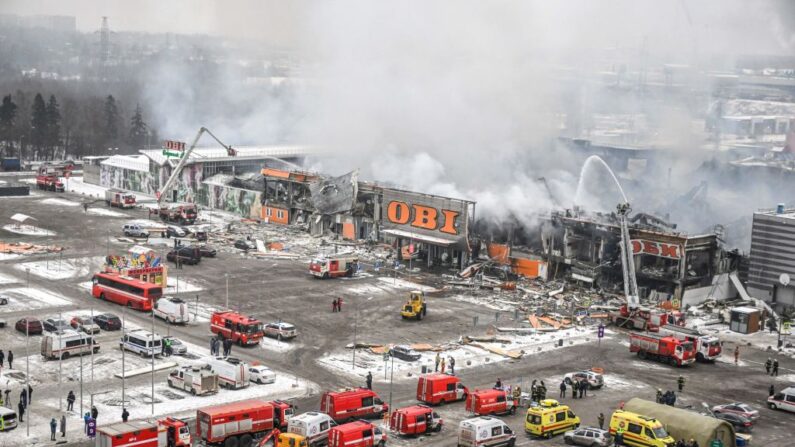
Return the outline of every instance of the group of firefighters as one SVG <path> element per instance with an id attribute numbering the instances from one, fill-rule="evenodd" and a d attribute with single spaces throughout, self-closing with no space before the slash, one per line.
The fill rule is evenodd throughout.
<path id="1" fill-rule="evenodd" d="M 435 358 L 435 367 L 434 372 L 446 373 L 446 368 L 448 364 L 450 367 L 450 374 L 455 376 L 455 361 L 454 357 L 450 356 L 446 359 L 440 356 L 440 355 L 437 351 Z"/>

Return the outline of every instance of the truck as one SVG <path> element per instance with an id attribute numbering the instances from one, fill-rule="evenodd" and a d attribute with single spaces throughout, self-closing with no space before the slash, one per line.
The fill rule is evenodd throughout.
<path id="1" fill-rule="evenodd" d="M 381 400 L 379 396 L 372 390 L 364 388 L 357 388 L 340 391 L 332 392 L 324 392 L 321 398 L 321 406 L 320 411 L 327 414 L 337 422 L 346 421 L 362 418 L 371 418 L 380 417 L 389 412 L 389 406 Z"/>
<path id="2" fill-rule="evenodd" d="M 309 271 L 315 278 L 325 279 L 339 277 L 352 277 L 358 268 L 358 256 L 351 254 L 337 254 L 335 255 L 317 257 L 310 262 Z"/>
<path id="3" fill-rule="evenodd" d="M 241 346 L 256 345 L 260 342 L 264 335 L 263 325 L 262 322 L 255 318 L 243 315 L 237 312 L 229 311 L 216 311 L 211 315 L 210 328 L 211 332 L 218 335 L 223 338 L 230 339 Z"/>
<path id="4" fill-rule="evenodd" d="M 422 320 L 425 316 L 427 312 L 427 307 L 425 297 L 423 291 L 411 291 L 407 301 L 401 309 L 401 317 L 404 319 L 411 319 Z"/>
<path id="5" fill-rule="evenodd" d="M 143 420 L 137 420 L 112 424 L 96 428 L 95 447 L 177 447 L 190 446 L 191 439 L 187 424 L 179 419 L 168 417 L 167 418 L 155 421 Z"/>
<path id="6" fill-rule="evenodd" d="M 638 357 L 642 359 L 650 359 L 680 367 L 695 362 L 695 349 L 692 342 L 680 340 L 674 337 L 651 333 L 630 333 L 630 352 L 637 353 Z"/>
<path id="7" fill-rule="evenodd" d="M 19 158 L 13 158 L 5 157 L 0 162 L 0 168 L 4 171 L 21 171 L 21 162 Z"/>
<path id="8" fill-rule="evenodd" d="M 441 373 L 430 373 L 419 377 L 417 385 L 416 396 L 417 400 L 429 404 L 434 405 L 461 400 L 465 400 L 468 394 L 468 390 L 463 384 L 457 376 Z"/>
<path id="9" fill-rule="evenodd" d="M 164 428 L 166 432 L 167 443 L 168 447 L 191 447 L 192 439 L 189 427 L 186 421 L 171 417 L 167 417 L 157 421 L 160 428 Z"/>
<path id="10" fill-rule="evenodd" d="M 684 316 L 679 312 L 653 308 L 641 307 L 632 310 L 626 305 L 622 305 L 618 311 L 609 312 L 608 316 L 611 322 L 617 326 L 635 330 L 657 332 L 662 325 L 672 325 L 684 322 Z"/>
<path id="11" fill-rule="evenodd" d="M 328 447 L 371 447 L 375 446 L 382 447 L 386 446 L 387 435 L 376 426 L 368 421 L 359 420 L 336 426 L 330 429 L 328 437 Z"/>
<path id="12" fill-rule="evenodd" d="M 158 209 L 158 216 L 164 221 L 171 223 L 176 223 L 182 225 L 192 225 L 196 220 L 198 213 L 198 209 L 195 203 L 162 203 Z"/>
<path id="13" fill-rule="evenodd" d="M 518 403 L 504 390 L 500 389 L 483 389 L 481 390 L 475 390 L 467 395 L 465 407 L 466 411 L 479 416 L 492 415 L 514 414 Z"/>
<path id="14" fill-rule="evenodd" d="M 291 404 L 281 401 L 266 401 L 257 399 L 218 405 L 199 409 L 196 416 L 197 426 L 197 437 L 206 444 L 230 446 L 251 447 L 254 440 L 265 436 L 275 429 L 283 430 L 294 412 L 294 408 Z"/>
<path id="15" fill-rule="evenodd" d="M 184 366 L 173 369 L 168 376 L 167 381 L 169 386 L 189 392 L 193 395 L 201 395 L 217 393 L 219 389 L 219 375 L 208 366 L 201 367 L 197 366 Z"/>
<path id="16" fill-rule="evenodd" d="M 36 184 L 38 189 L 43 190 L 58 192 L 64 192 L 64 187 L 63 183 L 59 180 L 58 176 L 54 174 L 37 174 L 36 179 Z"/>
<path id="17" fill-rule="evenodd" d="M 136 199 L 135 195 L 125 191 L 117 189 L 109 189 L 105 191 L 105 199 L 106 205 L 111 207 L 128 208 L 133 208 L 136 203 Z"/>
<path id="18" fill-rule="evenodd" d="M 390 420 L 390 430 L 398 433 L 401 435 L 415 436 L 435 432 L 441 432 L 443 425 L 443 421 L 439 414 L 426 405 L 414 405 L 395 410 L 392 414 Z"/>
<path id="19" fill-rule="evenodd" d="M 238 389 L 248 387 L 250 383 L 249 365 L 238 358 L 228 357 L 214 357 L 208 359 L 207 362 L 212 372 L 218 374 L 219 382 L 219 386 L 231 389 Z"/>
<path id="20" fill-rule="evenodd" d="M 664 325 L 660 327 L 659 332 L 662 335 L 675 337 L 683 341 L 688 341 L 694 344 L 696 351 L 696 360 L 700 362 L 709 362 L 714 361 L 720 356 L 722 349 L 720 340 L 716 336 L 701 334 L 698 330 L 676 325 Z"/>

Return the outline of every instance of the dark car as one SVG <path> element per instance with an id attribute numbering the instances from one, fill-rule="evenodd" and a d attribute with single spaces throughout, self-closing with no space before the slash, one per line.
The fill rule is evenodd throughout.
<path id="1" fill-rule="evenodd" d="M 0 305 L 6 305 L 10 302 L 10 298 L 6 295 L 0 294 Z"/>
<path id="2" fill-rule="evenodd" d="M 735 429 L 735 431 L 749 433 L 753 426 L 753 421 L 750 419 L 741 415 L 732 413 L 714 413 L 714 417 L 725 421 L 731 424 Z"/>
<path id="3" fill-rule="evenodd" d="M 178 262 L 182 264 L 194 265 L 199 263 L 201 259 L 201 255 L 199 249 L 195 247 L 181 247 L 167 253 L 167 260 L 173 262 L 177 263 Z"/>
<path id="4" fill-rule="evenodd" d="M 94 316 L 93 321 L 103 330 L 117 330 L 121 329 L 122 323 L 120 319 L 116 315 L 109 313 L 105 313 Z"/>
<path id="5" fill-rule="evenodd" d="M 38 335 L 43 333 L 43 327 L 41 321 L 34 317 L 26 317 L 17 321 L 14 328 L 18 331 L 32 335 Z"/>
<path id="6" fill-rule="evenodd" d="M 217 252 L 214 248 L 207 246 L 200 246 L 199 249 L 200 255 L 203 257 L 209 257 L 213 258 L 216 257 Z"/>
<path id="7" fill-rule="evenodd" d="M 71 329 L 71 325 L 65 320 L 54 318 L 49 318 L 43 321 L 43 329 L 50 332 L 54 332 L 61 331 L 65 329 Z"/>
<path id="8" fill-rule="evenodd" d="M 239 239 L 234 242 L 234 247 L 243 250 L 247 251 L 250 250 L 254 250 L 256 247 L 253 241 L 243 239 Z"/>
<path id="9" fill-rule="evenodd" d="M 171 238 L 171 237 L 180 238 L 188 236 L 188 231 L 181 227 L 174 225 L 168 225 L 166 228 L 166 237 Z"/>
<path id="10" fill-rule="evenodd" d="M 397 345 L 390 349 L 390 355 L 402 360 L 407 361 L 416 361 L 420 359 L 421 355 L 409 347 L 404 345 Z"/>
<path id="11" fill-rule="evenodd" d="M 207 231 L 199 230 L 201 231 L 196 231 L 195 230 L 194 235 L 197 241 L 207 241 L 208 239 L 208 235 Z"/>

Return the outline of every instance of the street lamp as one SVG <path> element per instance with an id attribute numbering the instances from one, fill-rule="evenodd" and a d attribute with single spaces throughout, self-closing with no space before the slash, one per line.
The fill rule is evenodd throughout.
<path id="1" fill-rule="evenodd" d="M 355 306 L 355 316 L 354 335 L 353 348 L 352 369 L 356 370 L 355 369 L 355 358 L 357 342 L 358 322 L 359 307 L 359 303 L 357 299 Z M 368 301 L 372 300 L 373 296 L 367 298 L 367 302 Z"/>
<path id="2" fill-rule="evenodd" d="M 225 308 L 228 309 L 229 309 L 229 274 L 227 273 L 224 274 L 226 281 L 226 304 Z"/>

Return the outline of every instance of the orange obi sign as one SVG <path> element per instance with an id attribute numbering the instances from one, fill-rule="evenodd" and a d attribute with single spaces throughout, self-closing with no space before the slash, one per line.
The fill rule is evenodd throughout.
<path id="1" fill-rule="evenodd" d="M 631 241 L 632 251 L 633 255 L 644 254 L 673 259 L 680 259 L 682 256 L 682 247 L 679 245 L 646 240 L 633 239 Z"/>
<path id="2" fill-rule="evenodd" d="M 459 234 L 456 221 L 461 212 L 445 209 L 439 209 L 425 205 L 411 204 L 401 201 L 390 201 L 387 206 L 387 218 L 391 223 L 399 225 L 409 225 L 416 228 L 440 232 L 455 235 Z"/>

